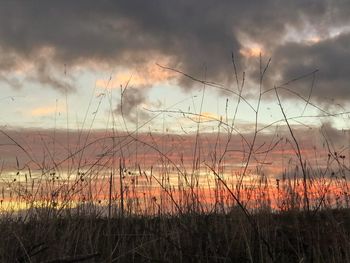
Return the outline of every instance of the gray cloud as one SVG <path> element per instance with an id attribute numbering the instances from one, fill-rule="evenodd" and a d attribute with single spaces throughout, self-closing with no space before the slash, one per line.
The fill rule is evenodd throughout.
<path id="1" fill-rule="evenodd" d="M 75 88 L 70 82 L 63 80 L 58 77 L 57 77 L 50 71 L 50 67 L 47 64 L 47 62 L 41 61 L 37 66 L 33 76 L 30 79 L 35 81 L 36 80 L 40 82 L 41 84 L 49 86 L 63 93 L 67 92 L 71 92 L 75 90 Z"/>
<path id="2" fill-rule="evenodd" d="M 17 78 L 13 77 L 7 77 L 6 75 L 2 74 L 0 74 L 0 81 L 4 82 L 5 83 L 14 89 L 18 90 L 22 88 L 22 84 Z"/>
<path id="3" fill-rule="evenodd" d="M 350 51 L 348 47 L 350 46 L 350 33 L 345 33 L 337 37 L 319 42 L 311 45 L 300 43 L 288 43 L 277 48 L 274 53 L 274 71 L 272 75 L 280 75 L 280 82 L 295 78 L 309 72 L 318 69 L 316 80 L 312 94 L 312 98 L 320 102 L 324 101 L 329 102 L 333 99 L 340 101 L 348 100 L 349 96 L 350 82 Z M 312 76 L 291 84 L 291 87 L 306 97 L 311 87 L 312 80 Z"/>
<path id="4" fill-rule="evenodd" d="M 147 87 L 140 87 L 134 88 L 130 87 L 130 88 L 125 89 L 123 93 L 122 99 L 118 105 L 117 106 L 114 112 L 121 115 L 126 119 L 130 121 L 135 123 L 139 120 L 140 121 L 145 121 L 149 119 L 150 118 L 149 114 L 139 107 L 146 99 L 145 89 L 147 89 Z"/>
<path id="5" fill-rule="evenodd" d="M 321 100 L 332 86 L 332 96 L 345 99 L 350 93 L 346 93 L 348 57 L 346 46 L 349 37 L 345 34 L 331 40 L 327 38 L 335 28 L 349 24 L 349 16 L 350 4 L 346 1 L 314 0 L 280 1 L 276 0 L 262 1 L 255 0 L 247 1 L 195 1 L 191 0 L 169 1 L 156 0 L 148 1 L 106 1 L 81 0 L 75 1 L 25 1 L 15 0 L 0 2 L 0 46 L 2 53 L 14 54 L 23 60 L 33 62 L 39 73 L 48 73 L 48 70 L 40 70 L 41 65 L 37 60 L 38 53 L 46 47 L 52 51 L 49 57 L 53 65 L 84 65 L 88 62 L 103 63 L 108 65 L 133 67 L 149 62 L 156 53 L 170 58 L 170 66 L 178 68 L 196 77 L 203 78 L 206 73 L 206 79 L 226 84 L 232 81 L 231 51 L 236 54 L 238 67 L 242 70 L 248 62 L 243 58 L 238 58 L 244 38 L 260 44 L 272 55 L 276 70 L 270 72 L 285 78 L 312 68 L 320 68 L 317 98 Z M 291 29 L 298 33 L 310 29 L 327 40 L 310 46 L 302 43 L 289 43 L 284 41 Z M 60 90 L 68 85 L 47 74 L 34 74 L 35 80 Z M 191 88 L 193 83 L 179 75 L 178 83 L 185 88 Z M 1 71 L 19 66 L 11 60 L 8 64 L 0 63 Z"/>

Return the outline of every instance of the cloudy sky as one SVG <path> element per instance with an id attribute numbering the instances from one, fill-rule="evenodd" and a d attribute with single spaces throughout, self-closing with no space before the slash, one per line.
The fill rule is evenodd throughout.
<path id="1" fill-rule="evenodd" d="M 273 87 L 283 87 L 278 90 L 288 117 L 326 115 L 332 113 L 346 112 L 349 108 L 350 52 L 350 2 L 325 0 L 267 1 L 193 1 L 189 0 L 113 1 L 24 1 L 13 0 L 0 2 L 0 105 L 2 110 L 0 124 L 7 127 L 74 128 L 103 128 L 112 125 L 122 130 L 142 126 L 146 129 L 179 131 L 196 126 L 196 116 L 184 115 L 177 112 L 203 113 L 203 120 L 219 119 L 228 120 L 233 118 L 237 103 L 239 90 L 232 61 L 233 54 L 240 87 L 245 71 L 243 94 L 245 99 L 240 101 L 236 116 L 237 124 L 248 126 L 255 120 L 254 110 L 258 102 L 260 73 L 271 58 L 262 83 L 264 93 L 259 111 L 259 124 L 266 125 L 282 118 Z M 325 120 L 340 129 L 348 127 L 348 115 L 340 115 L 332 120 L 321 118 L 299 118 L 295 125 L 320 125 Z M 187 76 L 209 83 L 204 85 Z"/>

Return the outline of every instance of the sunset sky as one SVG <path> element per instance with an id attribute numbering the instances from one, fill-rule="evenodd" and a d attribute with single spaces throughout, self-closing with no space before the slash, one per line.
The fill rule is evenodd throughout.
<path id="1" fill-rule="evenodd" d="M 77 130 L 112 129 L 120 131 L 166 132 L 185 135 L 194 133 L 198 128 L 205 133 L 222 131 L 223 123 L 231 125 L 235 115 L 234 129 L 243 134 L 253 132 L 255 128 L 255 111 L 258 110 L 257 130 L 269 125 L 269 132 L 285 126 L 274 88 L 278 86 L 278 93 L 287 118 L 294 129 L 318 129 L 323 126 L 334 132 L 349 130 L 350 30 L 350 1 L 257 1 L 121 1 L 21 1 L 13 0 L 0 2 L 0 124 L 3 131 L 26 129 L 39 131 L 43 129 Z M 258 106 L 260 73 L 268 65 L 263 79 L 261 102 Z M 238 78 L 238 87 L 233 64 L 232 53 Z M 242 100 L 238 99 L 243 79 Z"/>

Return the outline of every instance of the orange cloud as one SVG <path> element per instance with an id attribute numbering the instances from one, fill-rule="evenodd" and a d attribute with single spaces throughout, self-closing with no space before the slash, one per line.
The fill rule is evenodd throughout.
<path id="1" fill-rule="evenodd" d="M 321 41 L 323 40 L 319 37 L 317 36 L 316 36 L 309 38 L 307 41 L 307 43 L 312 44 L 316 44 L 320 42 Z"/>
<path id="2" fill-rule="evenodd" d="M 46 116 L 52 114 L 56 112 L 60 112 L 64 111 L 62 107 L 58 106 L 48 106 L 44 107 L 38 107 L 31 110 L 30 113 L 31 116 Z"/>
<path id="3" fill-rule="evenodd" d="M 218 121 L 222 120 L 222 116 L 220 116 L 216 114 L 209 112 L 202 112 L 200 116 L 196 116 L 195 118 L 191 118 L 192 120 L 199 121 L 199 120 L 202 121 Z"/>
<path id="4" fill-rule="evenodd" d="M 129 86 L 149 86 L 160 83 L 169 81 L 175 77 L 177 74 L 168 70 L 165 70 L 155 64 L 150 62 L 140 67 L 135 70 L 128 69 L 124 69 L 115 74 L 109 82 L 109 88 L 117 88 L 121 85 L 126 85 L 129 81 Z M 96 80 L 96 86 L 101 88 L 105 88 L 107 86 L 108 80 L 102 79 Z M 167 60 L 163 60 L 160 64 L 167 65 Z"/>
<path id="5" fill-rule="evenodd" d="M 259 46 L 250 46 L 252 47 L 247 47 L 240 49 L 239 53 L 245 57 L 259 57 L 261 53 L 262 54 L 264 53 L 261 47 Z"/>

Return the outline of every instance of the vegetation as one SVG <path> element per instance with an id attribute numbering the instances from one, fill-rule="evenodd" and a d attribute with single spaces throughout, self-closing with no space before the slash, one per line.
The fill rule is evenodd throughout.
<path id="1" fill-rule="evenodd" d="M 350 214 L 349 209 L 339 210 L 327 210 L 314 214 L 292 211 L 276 214 L 269 211 L 261 211 L 253 216 L 249 221 L 239 209 L 234 209 L 227 214 L 217 213 L 204 214 L 194 213 L 170 217 L 164 215 L 152 217 L 140 216 L 117 217 L 110 220 L 104 217 L 83 214 L 60 217 L 46 217 L 21 219 L 3 218 L 0 227 L 2 237 L 0 242 L 2 262 L 79 262 L 78 259 L 87 258 L 87 262 L 242 262 L 348 262 L 350 258 L 349 252 Z M 250 220 L 254 220 L 257 230 L 252 227 Z"/>

